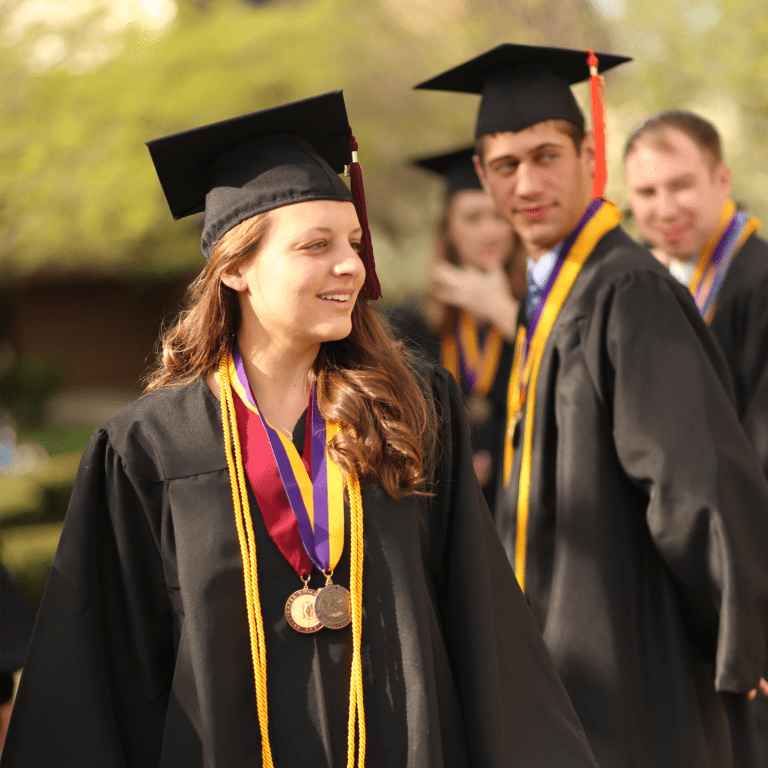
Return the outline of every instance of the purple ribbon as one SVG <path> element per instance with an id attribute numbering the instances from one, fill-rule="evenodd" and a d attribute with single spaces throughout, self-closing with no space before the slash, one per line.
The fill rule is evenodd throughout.
<path id="1" fill-rule="evenodd" d="M 313 493 L 314 530 L 295 474 L 284 445 L 278 433 L 269 425 L 258 407 L 248 380 L 239 346 L 234 347 L 233 358 L 238 379 L 248 398 L 249 403 L 256 409 L 267 436 L 292 511 L 297 521 L 302 542 L 313 564 L 321 571 L 328 571 L 330 567 L 329 527 L 328 518 L 327 461 L 325 453 L 326 424 L 319 411 L 313 391 L 310 395 L 310 412 L 307 426 L 311 431 L 310 445 Z"/>
<path id="2" fill-rule="evenodd" d="M 600 208 L 604 201 L 600 198 L 595 198 L 590 204 L 578 225 L 564 240 L 559 250 L 556 262 L 547 282 L 537 307 L 529 321 L 526 333 L 527 349 L 530 349 L 531 342 L 545 305 L 547 298 L 555 283 L 566 257 L 582 230 Z"/>

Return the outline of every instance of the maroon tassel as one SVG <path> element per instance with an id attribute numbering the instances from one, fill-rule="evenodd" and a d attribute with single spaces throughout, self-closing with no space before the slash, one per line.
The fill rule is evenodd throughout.
<path id="1" fill-rule="evenodd" d="M 371 237 L 368 222 L 361 168 L 354 154 L 349 171 L 351 179 L 351 188 L 355 207 L 362 232 L 362 258 L 366 271 L 366 277 L 361 292 L 362 296 L 369 301 L 381 298 L 381 288 L 376 272 Z M 350 130 L 350 150 L 355 154 L 358 149 L 358 145 Z"/>

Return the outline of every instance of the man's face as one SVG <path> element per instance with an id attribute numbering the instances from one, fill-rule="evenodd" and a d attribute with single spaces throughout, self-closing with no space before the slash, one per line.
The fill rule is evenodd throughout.
<path id="1" fill-rule="evenodd" d="M 558 129 L 556 121 L 546 121 L 517 132 L 501 132 L 484 137 L 483 157 L 476 160 L 477 170 L 486 189 L 492 196 L 500 213 L 508 219 L 526 247 L 526 251 L 535 258 L 551 249 L 575 229 L 590 202 L 594 157 L 591 135 L 586 137 L 578 154 L 570 136 Z"/>
<path id="2" fill-rule="evenodd" d="M 697 257 L 718 228 L 724 204 L 730 196 L 732 183 L 729 168 L 722 162 L 717 163 L 684 132 L 674 128 L 665 128 L 661 134 L 654 133 L 640 138 L 627 158 L 625 168 L 631 208 L 642 234 L 654 247 L 681 261 Z"/>

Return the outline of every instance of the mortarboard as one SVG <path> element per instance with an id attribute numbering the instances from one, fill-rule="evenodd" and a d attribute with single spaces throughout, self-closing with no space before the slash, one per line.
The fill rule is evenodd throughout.
<path id="1" fill-rule="evenodd" d="M 380 298 L 380 290 L 375 271 L 360 171 L 357 161 L 357 145 L 351 133 L 342 92 L 334 91 L 328 93 L 218 122 L 149 141 L 147 145 L 174 220 L 201 212 L 205 213 L 201 247 L 206 259 L 221 236 L 241 222 L 253 216 L 285 205 L 312 200 L 339 200 L 354 202 L 363 232 L 363 253 L 367 277 L 361 294 L 368 299 Z M 338 174 L 348 170 L 352 177 L 352 192 Z"/>
<path id="2" fill-rule="evenodd" d="M 417 89 L 451 91 L 482 94 L 474 137 L 501 131 L 519 131 L 546 120 L 565 119 L 584 128 L 584 118 L 569 86 L 591 79 L 593 126 L 595 132 L 597 165 L 604 159 L 604 121 L 602 101 L 599 92 L 600 80 L 598 74 L 630 60 L 626 57 L 581 50 L 508 44 L 502 44 L 487 52 L 416 86 Z"/>
<path id="3" fill-rule="evenodd" d="M 446 187 L 445 192 L 447 198 L 460 190 L 482 190 L 482 186 L 474 166 L 473 157 L 475 153 L 474 147 L 468 147 L 438 155 L 413 160 L 412 164 L 440 175 L 444 178 Z"/>

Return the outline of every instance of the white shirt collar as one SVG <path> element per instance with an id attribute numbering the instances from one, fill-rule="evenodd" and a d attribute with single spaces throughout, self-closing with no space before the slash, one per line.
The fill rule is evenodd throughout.
<path id="1" fill-rule="evenodd" d="M 681 283 L 687 287 L 690 283 L 692 279 L 699 259 L 694 257 L 685 261 L 681 261 L 674 258 L 670 259 L 669 270 L 672 275 Z"/>
<path id="2" fill-rule="evenodd" d="M 555 266 L 557 258 L 562 242 L 543 255 L 535 262 L 530 257 L 527 261 L 527 271 L 529 283 L 534 283 L 543 290 L 546 286 L 550 276 Z"/>

